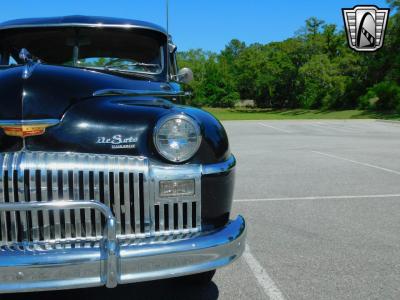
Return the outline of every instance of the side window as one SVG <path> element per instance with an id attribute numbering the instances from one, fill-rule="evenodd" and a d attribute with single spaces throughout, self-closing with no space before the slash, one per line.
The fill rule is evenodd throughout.
<path id="1" fill-rule="evenodd" d="M 18 64 L 12 56 L 10 56 L 9 59 L 8 65 L 17 65 Z"/>
<path id="2" fill-rule="evenodd" d="M 0 53 L 0 65 L 6 66 L 11 65 L 16 65 L 18 64 L 16 60 L 10 55 L 7 53 Z"/>

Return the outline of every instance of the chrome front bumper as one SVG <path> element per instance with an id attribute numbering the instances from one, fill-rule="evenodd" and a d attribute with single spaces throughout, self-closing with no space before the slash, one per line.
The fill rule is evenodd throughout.
<path id="1" fill-rule="evenodd" d="M 183 276 L 212 270 L 226 265 L 234 261 L 242 254 L 245 244 L 246 228 L 244 219 L 239 215 L 236 220 L 230 222 L 223 228 L 210 232 L 200 232 L 193 237 L 182 239 L 158 241 L 154 240 L 131 244 L 122 244 L 117 240 L 115 218 L 108 207 L 98 202 L 92 201 L 58 201 L 54 202 L 9 203 L 0 205 L 0 211 L 31 211 L 73 209 L 79 208 L 93 209 L 104 215 L 107 221 L 104 236 L 99 247 L 85 248 L 68 248 L 45 250 L 26 250 L 6 248 L 0 249 L 0 293 L 6 293 L 90 287 L 106 285 L 109 289 L 121 284 Z"/>

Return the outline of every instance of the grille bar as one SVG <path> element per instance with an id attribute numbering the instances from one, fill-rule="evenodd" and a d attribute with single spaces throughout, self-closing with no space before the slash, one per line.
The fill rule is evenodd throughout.
<path id="1" fill-rule="evenodd" d="M 83 185 L 84 195 L 83 199 L 86 200 L 94 200 L 92 199 L 91 199 L 90 194 L 89 187 L 90 189 L 89 182 L 89 172 L 88 170 L 84 170 L 83 173 Z M 91 213 L 90 209 L 85 209 L 85 236 L 92 236 L 92 226 Z"/>
<path id="2" fill-rule="evenodd" d="M 19 169 L 16 172 L 12 173 L 16 175 L 17 185 L 18 202 L 25 202 L 25 192 L 24 175 L 25 177 L 24 171 Z M 27 216 L 27 212 L 19 212 L 20 224 L 21 222 L 22 227 L 20 231 L 20 232 L 22 239 L 27 240 L 28 229 Z M 22 155 L 18 155 L 17 159 L 17 164 L 20 164 L 21 156 Z"/>
<path id="3" fill-rule="evenodd" d="M 117 220 L 121 220 L 121 216 L 120 197 L 121 197 L 119 187 L 119 183 L 120 175 L 118 171 L 116 171 L 113 175 L 113 196 L 112 198 L 114 203 L 113 204 L 113 210 L 115 214 L 115 216 Z M 121 233 L 121 222 L 117 222 L 117 232 Z M 118 166 L 118 170 L 120 168 L 118 165 L 119 162 L 117 157 L 115 164 Z"/>
<path id="4" fill-rule="evenodd" d="M 0 161 L 1 161 L 2 169 L 2 173 L 0 177 L 0 188 L 1 190 L 0 203 L 5 203 L 5 199 L 8 192 L 5 188 L 5 180 L 4 182 L 5 176 L 6 164 L 7 162 L 5 158 L 5 156 L 1 156 Z M 6 244 L 7 243 L 7 239 L 8 225 L 6 221 L 6 213 L 7 212 L 3 211 L 0 213 L 1 223 L 0 221 L 1 229 L 1 240 L 2 244 Z"/>
<path id="5" fill-rule="evenodd" d="M 70 199 L 69 194 L 69 174 L 68 170 L 63 169 L 65 170 L 62 170 L 62 189 L 63 199 L 66 200 Z M 71 218 L 71 212 L 70 210 L 66 210 L 65 209 L 64 214 L 65 238 L 67 239 L 71 239 L 72 235 Z"/>
<path id="6" fill-rule="evenodd" d="M 33 171 L 27 170 L 29 173 L 28 172 L 29 178 L 29 201 L 32 202 L 36 202 L 37 200 L 37 195 L 36 191 L 37 185 L 36 172 L 34 169 Z M 39 217 L 38 212 L 34 211 L 35 212 L 31 212 L 32 239 L 34 242 L 38 242 L 40 237 L 39 224 Z M 33 160 L 37 160 L 36 153 L 31 153 L 33 154 L 28 154 L 27 160 L 28 159 Z"/>
<path id="7" fill-rule="evenodd" d="M 125 222 L 125 234 L 127 235 L 131 234 L 131 230 L 132 226 L 131 221 L 131 205 L 130 207 L 131 200 L 129 184 L 129 173 L 124 171 L 123 176 L 123 191 L 124 195 L 123 196 L 124 200 L 124 204 Z"/>
<path id="8" fill-rule="evenodd" d="M 190 202 L 188 203 L 187 204 L 187 223 L 189 228 L 191 227 L 193 223 L 192 222 L 192 203 Z"/>
<path id="9" fill-rule="evenodd" d="M 18 154 L 13 156 L 9 156 L 8 161 L 9 161 L 8 170 L 7 175 L 8 173 L 8 194 L 9 202 L 14 203 L 15 201 L 16 195 L 17 197 L 14 187 L 15 176 L 16 164 L 18 158 Z M 11 225 L 11 236 L 12 240 L 17 240 L 18 231 L 17 222 L 17 213 L 13 211 L 13 212 L 10 213 Z"/>
<path id="10" fill-rule="evenodd" d="M 147 233 L 152 232 L 154 231 L 154 227 L 152 222 L 150 220 L 154 220 L 154 216 L 150 214 L 153 210 L 151 209 L 146 209 L 146 203 L 150 203 L 149 194 L 149 190 L 150 189 L 146 188 L 147 189 L 141 188 L 139 193 L 141 200 L 141 205 L 143 205 L 144 219 L 144 232 Z M 142 175 L 144 174 L 139 174 L 139 183 L 141 187 L 145 186 L 149 186 L 148 185 L 147 179 Z M 153 207 L 154 209 L 154 204 Z"/>
<path id="11" fill-rule="evenodd" d="M 100 173 L 99 171 L 95 171 L 94 174 L 93 182 L 94 188 L 93 186 L 94 194 L 94 199 L 100 199 Z M 101 217 L 100 213 L 96 211 L 95 214 L 95 227 L 96 237 L 98 237 L 102 235 L 101 228 L 102 228 L 101 221 Z M 92 157 L 92 161 L 93 163 L 93 159 Z"/>
<path id="12" fill-rule="evenodd" d="M 193 214 L 200 214 L 199 205 L 195 205 L 198 203 L 192 202 L 187 202 L 181 203 L 173 202 L 169 204 L 163 203 L 154 205 L 154 209 L 155 221 L 154 225 L 156 234 L 162 235 L 166 233 L 187 233 L 195 231 L 199 228 L 197 220 L 193 218 Z"/>
<path id="13" fill-rule="evenodd" d="M 51 170 L 50 172 L 51 176 L 51 180 L 49 180 L 51 184 L 51 196 L 52 201 L 56 201 L 59 200 L 58 189 L 58 171 L 56 170 Z M 57 210 L 53 212 L 54 224 L 54 239 L 56 240 L 60 240 L 61 238 L 61 228 L 60 211 Z"/>
<path id="14" fill-rule="evenodd" d="M 74 230 L 75 228 L 75 237 L 77 238 L 82 236 L 81 219 L 80 209 L 75 209 L 73 213 L 74 215 L 75 224 Z M 79 171 L 80 170 L 77 169 L 73 170 L 73 199 L 79 199 L 80 195 L 79 194 Z"/>
<path id="15" fill-rule="evenodd" d="M 141 228 L 140 221 L 140 205 L 139 201 L 135 201 L 134 204 L 135 222 L 135 232 L 140 232 Z M 134 193 L 135 193 L 134 197 L 135 199 L 139 199 L 139 175 L 137 174 L 133 174 L 134 180 Z"/>
<path id="16" fill-rule="evenodd" d="M 116 226 L 118 238 L 127 240 L 144 237 L 196 232 L 200 230 L 201 224 L 200 201 L 200 173 L 196 173 L 196 196 L 182 199 L 157 199 L 159 176 L 152 177 L 152 168 L 146 158 L 138 157 L 67 153 L 26 152 L 0 153 L 0 203 L 27 202 L 47 202 L 67 200 L 96 200 L 110 207 L 117 221 Z M 79 248 L 82 242 L 99 240 L 103 235 L 105 220 L 99 211 L 75 208 L 71 210 L 37 211 L 0 211 L 0 246 L 31 243 L 44 244 L 72 243 L 78 241 L 74 246 Z M 173 169 L 160 167 L 170 176 L 180 178 Z"/>
<path id="17" fill-rule="evenodd" d="M 44 167 L 49 163 L 47 157 L 44 153 L 40 153 L 39 161 L 42 161 L 43 163 L 40 170 L 40 176 L 41 180 L 39 185 L 39 189 L 41 198 L 41 201 L 46 202 L 48 201 L 48 188 L 47 171 Z M 44 240 L 50 240 L 50 223 L 49 212 L 45 211 L 41 214 L 43 214 L 43 232 Z"/>

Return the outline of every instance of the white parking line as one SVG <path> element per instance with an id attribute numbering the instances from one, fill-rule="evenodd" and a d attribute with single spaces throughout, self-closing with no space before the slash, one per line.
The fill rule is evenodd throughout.
<path id="1" fill-rule="evenodd" d="M 234 200 L 235 204 L 237 202 L 258 202 L 279 201 L 285 201 L 308 200 L 329 200 L 352 199 L 368 199 L 373 198 L 371 199 L 378 198 L 376 199 L 383 198 L 400 198 L 400 194 L 384 194 L 382 195 L 350 195 L 328 196 L 320 196 L 300 197 L 296 197 L 274 198 L 264 198 L 244 199 L 240 199 Z"/>
<path id="2" fill-rule="evenodd" d="M 316 151 L 311 151 L 314 153 L 325 156 L 350 162 L 356 164 L 368 167 L 377 169 L 383 171 L 389 172 L 398 175 L 400 175 L 400 171 L 398 171 L 382 167 L 374 165 L 367 163 L 357 161 L 334 155 L 322 152 Z"/>
<path id="3" fill-rule="evenodd" d="M 263 289 L 266 295 L 272 300 L 284 300 L 285 298 L 282 293 L 266 271 L 253 255 L 247 243 L 245 250 L 243 254 L 243 257 L 256 278 L 259 284 Z"/>
<path id="4" fill-rule="evenodd" d="M 313 124 L 308 124 L 308 125 L 316 127 L 325 129 L 326 130 L 331 130 L 339 132 L 345 132 L 350 133 L 351 131 L 345 129 L 333 127 L 328 125 L 327 127 L 325 124 L 319 123 L 311 123 Z M 331 123 L 330 125 L 332 125 Z"/>
<path id="5" fill-rule="evenodd" d="M 275 130 L 287 133 L 292 133 L 292 132 L 276 127 L 262 123 L 258 123 L 259 125 L 270 128 L 275 129 Z"/>

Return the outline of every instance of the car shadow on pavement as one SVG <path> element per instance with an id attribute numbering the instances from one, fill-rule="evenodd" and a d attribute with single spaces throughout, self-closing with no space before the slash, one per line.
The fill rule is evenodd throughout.
<path id="1" fill-rule="evenodd" d="M 0 300 L 55 300 L 53 299 L 62 300 L 79 299 L 92 300 L 117 300 L 122 299 L 126 300 L 153 299 L 189 299 L 193 300 L 200 299 L 218 299 L 219 295 L 219 291 L 217 285 L 213 282 L 203 286 L 196 286 L 180 282 L 176 279 L 163 280 L 125 285 L 121 285 L 114 289 L 100 288 L 95 288 L 71 290 L 64 290 L 48 292 L 28 293 L 0 295 Z"/>

